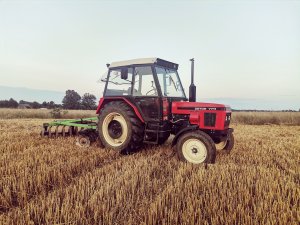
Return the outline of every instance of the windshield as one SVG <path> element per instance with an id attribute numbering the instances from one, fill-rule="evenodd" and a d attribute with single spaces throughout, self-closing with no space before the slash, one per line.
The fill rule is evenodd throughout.
<path id="1" fill-rule="evenodd" d="M 175 70 L 162 67 L 155 66 L 155 68 L 163 96 L 170 97 L 184 97 L 185 99 L 185 95 L 180 81 L 178 75 L 177 71 Z"/>

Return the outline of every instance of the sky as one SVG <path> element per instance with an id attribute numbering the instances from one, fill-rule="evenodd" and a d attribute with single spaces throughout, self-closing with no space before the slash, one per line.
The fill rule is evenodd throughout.
<path id="1" fill-rule="evenodd" d="M 253 108 L 257 102 L 258 108 L 271 109 L 300 109 L 300 1 L 212 1 L 146 0 L 76 1 L 28 1 L 0 0 L 0 85 L 7 86 L 59 91 L 63 92 L 68 89 L 76 90 L 81 94 L 88 92 L 100 97 L 102 93 L 100 78 L 106 70 L 106 64 L 115 61 L 147 57 L 159 57 L 179 64 L 179 73 L 187 94 L 190 81 L 190 58 L 195 58 L 195 78 L 198 99 L 210 99 L 239 102 L 247 107 L 246 102 L 252 102 L 248 108 Z"/>

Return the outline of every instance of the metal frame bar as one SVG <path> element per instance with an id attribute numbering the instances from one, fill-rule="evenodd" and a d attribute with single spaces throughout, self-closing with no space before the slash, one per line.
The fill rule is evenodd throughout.
<path id="1" fill-rule="evenodd" d="M 84 128 L 93 129 L 97 129 L 97 125 L 95 121 L 99 120 L 98 119 L 97 117 L 93 117 L 89 118 L 76 119 L 64 120 L 58 120 L 48 123 L 47 122 L 47 126 L 70 126 Z M 88 123 L 89 122 L 91 123 Z"/>

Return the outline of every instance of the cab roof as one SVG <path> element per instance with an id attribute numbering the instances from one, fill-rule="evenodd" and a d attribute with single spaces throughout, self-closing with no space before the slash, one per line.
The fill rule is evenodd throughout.
<path id="1" fill-rule="evenodd" d="M 178 64 L 174 63 L 158 58 L 137 58 L 139 59 L 134 59 L 123 61 L 112 62 L 109 66 L 110 69 L 113 68 L 130 66 L 137 65 L 154 64 L 155 64 L 172 69 L 178 70 Z"/>

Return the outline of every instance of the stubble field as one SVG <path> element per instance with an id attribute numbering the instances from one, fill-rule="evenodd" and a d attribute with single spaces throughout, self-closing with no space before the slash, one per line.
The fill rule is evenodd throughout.
<path id="1" fill-rule="evenodd" d="M 179 162 L 167 143 L 161 147 L 146 147 L 139 152 L 132 155 L 124 156 L 112 151 L 99 148 L 96 143 L 88 149 L 83 149 L 74 145 L 74 138 L 47 139 L 39 137 L 40 125 L 50 119 L 0 119 L 0 224 L 297 224 L 300 220 L 300 173 L 300 126 L 284 125 L 246 125 L 238 123 L 233 124 L 236 146 L 229 155 L 219 150 L 215 165 L 196 166 Z"/>

